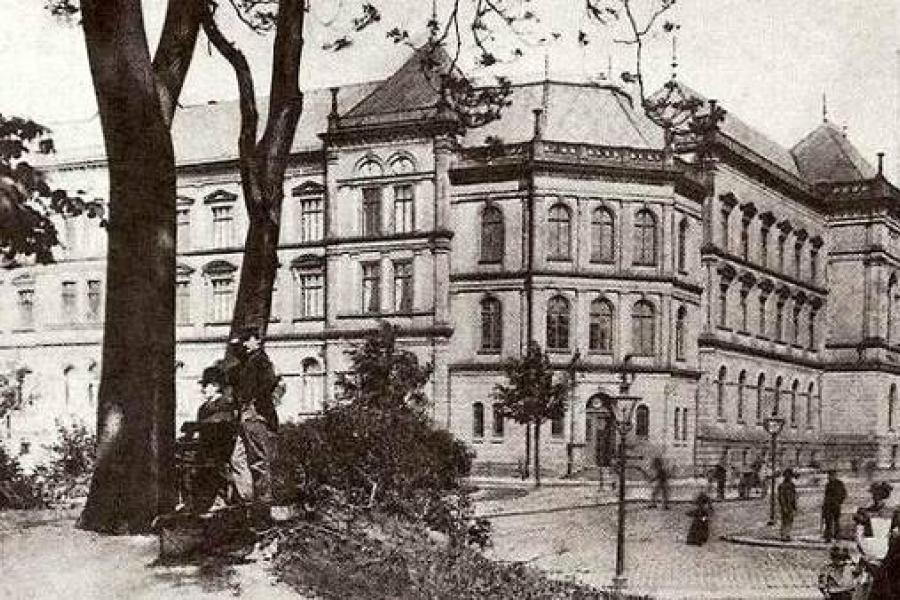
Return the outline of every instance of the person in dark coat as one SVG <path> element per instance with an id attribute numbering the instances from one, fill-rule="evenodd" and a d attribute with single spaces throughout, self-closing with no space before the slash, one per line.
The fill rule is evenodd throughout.
<path id="1" fill-rule="evenodd" d="M 840 524 L 841 507 L 847 496 L 847 492 L 845 486 L 841 480 L 837 478 L 835 470 L 828 470 L 828 480 L 825 487 L 822 511 L 822 518 L 824 525 L 824 531 L 823 536 L 825 540 L 829 542 L 838 537 Z"/>
<path id="2" fill-rule="evenodd" d="M 687 544 L 692 545 L 702 546 L 708 541 L 710 532 L 710 521 L 713 511 L 712 503 L 710 499 L 706 494 L 701 492 L 697 497 L 695 501 L 695 507 L 687 514 L 692 518 L 689 528 L 686 541 Z"/>
<path id="3" fill-rule="evenodd" d="M 780 511 L 781 523 L 781 540 L 790 542 L 792 533 L 794 519 L 797 509 L 797 493 L 796 488 L 793 482 L 794 477 L 794 473 L 792 469 L 788 468 L 783 472 L 783 480 L 777 489 L 777 499 Z"/>
<path id="4" fill-rule="evenodd" d="M 715 484 L 717 497 L 718 500 L 724 500 L 725 498 L 727 471 L 724 465 L 721 463 L 714 466 L 712 470 L 712 479 Z"/>
<path id="5" fill-rule="evenodd" d="M 655 457 L 652 462 L 652 479 L 654 486 L 651 494 L 650 505 L 655 508 L 657 505 L 657 499 L 661 497 L 664 510 L 669 510 L 669 474 L 664 461 L 661 457 Z"/>
<path id="6" fill-rule="evenodd" d="M 246 329 L 233 339 L 238 360 L 231 370 L 231 379 L 239 416 L 239 430 L 253 482 L 253 500 L 257 505 L 257 516 L 267 518 L 272 501 L 271 468 L 275 433 L 278 427 L 278 418 L 273 399 L 274 394 L 280 383 L 271 361 L 263 349 L 261 337 L 256 329 Z"/>

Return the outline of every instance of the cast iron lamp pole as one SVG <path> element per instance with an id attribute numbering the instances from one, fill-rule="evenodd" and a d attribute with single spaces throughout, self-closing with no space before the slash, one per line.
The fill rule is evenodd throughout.
<path id="1" fill-rule="evenodd" d="M 613 580 L 613 586 L 618 596 L 627 583 L 627 579 L 624 575 L 625 508 L 625 482 L 626 452 L 627 448 L 626 437 L 632 426 L 632 417 L 638 401 L 637 397 L 627 395 L 635 375 L 624 370 L 625 366 L 632 356 L 627 354 L 623 361 L 623 369 L 620 382 L 620 396 L 616 398 L 607 398 L 607 407 L 620 435 L 618 470 L 617 535 L 615 573 Z"/>
<path id="2" fill-rule="evenodd" d="M 770 485 L 770 507 L 768 525 L 772 527 L 775 523 L 776 465 L 777 437 L 784 427 L 785 419 L 774 415 L 765 419 L 764 424 L 765 431 L 771 436 L 771 445 L 770 450 L 771 454 L 770 461 L 771 480 Z"/>

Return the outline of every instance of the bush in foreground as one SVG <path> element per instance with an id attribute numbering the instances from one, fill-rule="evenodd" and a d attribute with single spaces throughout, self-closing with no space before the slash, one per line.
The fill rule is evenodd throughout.
<path id="1" fill-rule="evenodd" d="M 23 472 L 17 459 L 8 453 L 5 447 L 0 443 L 0 510 L 13 509 L 28 509 L 42 506 L 40 487 L 36 478 Z"/>

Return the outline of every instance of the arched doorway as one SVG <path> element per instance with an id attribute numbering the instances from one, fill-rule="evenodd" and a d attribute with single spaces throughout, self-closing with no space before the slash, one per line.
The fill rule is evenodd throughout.
<path id="1" fill-rule="evenodd" d="M 602 467 L 610 467 L 616 455 L 616 430 L 614 417 L 609 408 L 609 395 L 600 392 L 589 399 L 586 406 L 586 428 L 585 442 L 588 456 L 593 457 L 594 465 Z"/>

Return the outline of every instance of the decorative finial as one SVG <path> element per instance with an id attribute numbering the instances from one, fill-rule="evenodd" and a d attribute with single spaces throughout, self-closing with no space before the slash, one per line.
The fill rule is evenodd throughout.
<path id="1" fill-rule="evenodd" d="M 883 175 L 883 165 L 885 153 L 882 151 L 877 153 L 877 172 L 879 176 Z"/>
<path id="2" fill-rule="evenodd" d="M 823 124 L 828 122 L 827 99 L 826 92 L 822 92 L 822 112 Z"/>
<path id="3" fill-rule="evenodd" d="M 674 80 L 677 78 L 677 70 L 678 66 L 677 53 L 677 33 L 680 29 L 680 25 L 673 25 L 672 46 L 672 63 L 671 61 L 672 72 L 671 79 Z"/>

